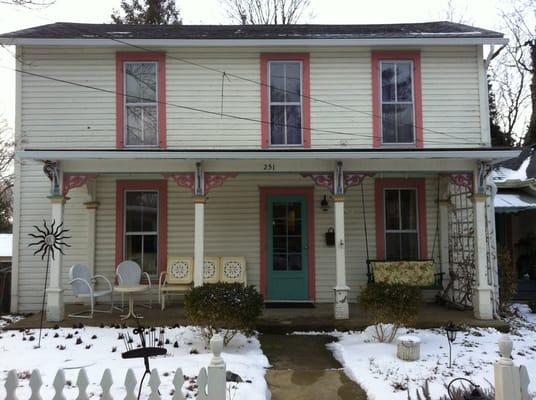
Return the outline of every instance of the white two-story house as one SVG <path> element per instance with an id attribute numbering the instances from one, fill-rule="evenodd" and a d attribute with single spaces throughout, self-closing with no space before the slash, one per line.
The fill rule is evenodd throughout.
<path id="1" fill-rule="evenodd" d="M 57 23 L 0 35 L 0 44 L 16 46 L 16 139 L 17 143 L 12 290 L 12 311 L 27 312 L 40 309 L 45 269 L 31 246 L 33 226 L 45 219 L 70 229 L 67 249 L 52 260 L 47 300 L 48 320 L 62 320 L 65 303 L 75 302 L 68 284 L 69 266 L 83 262 L 94 272 L 113 279 L 115 267 L 124 259 L 136 260 L 156 282 L 171 256 L 192 256 L 194 261 L 193 285 L 203 285 L 203 261 L 206 256 L 245 256 L 248 282 L 260 290 L 267 302 L 333 303 L 336 318 L 348 318 L 348 310 L 371 275 L 369 260 L 430 260 L 454 302 L 473 307 L 477 318 L 494 318 L 498 287 L 489 170 L 491 164 L 517 155 L 518 151 L 490 148 L 486 68 L 493 46 L 507 42 L 500 33 L 448 22 L 385 25 L 201 26 L 159 26 Z"/>

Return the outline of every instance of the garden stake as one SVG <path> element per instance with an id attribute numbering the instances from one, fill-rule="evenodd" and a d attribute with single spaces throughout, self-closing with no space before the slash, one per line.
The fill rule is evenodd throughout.
<path id="1" fill-rule="evenodd" d="M 49 267 L 50 258 L 54 259 L 54 253 L 57 249 L 61 254 L 65 254 L 61 246 L 71 247 L 63 240 L 71 238 L 63 235 L 70 230 L 62 229 L 63 223 L 62 223 L 55 227 L 55 221 L 53 220 L 49 228 L 45 220 L 43 220 L 43 230 L 34 224 L 34 228 L 39 234 L 29 233 L 29 236 L 39 240 L 29 244 L 28 247 L 35 246 L 41 246 L 32 254 L 35 255 L 41 253 L 41 259 L 47 258 L 46 265 L 45 279 L 42 302 L 38 345 L 34 348 L 40 348 L 41 336 L 42 332 L 47 283 L 48 283 Z"/>

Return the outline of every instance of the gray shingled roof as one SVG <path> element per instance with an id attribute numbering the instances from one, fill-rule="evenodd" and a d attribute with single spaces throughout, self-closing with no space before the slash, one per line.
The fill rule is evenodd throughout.
<path id="1" fill-rule="evenodd" d="M 401 24 L 334 25 L 167 25 L 163 26 L 147 25 L 87 24 L 63 22 L 39 26 L 0 35 L 1 38 L 74 39 L 94 39 L 98 38 L 131 39 L 371 39 L 404 38 L 503 38 L 502 33 L 450 22 L 442 21 L 436 22 Z"/>

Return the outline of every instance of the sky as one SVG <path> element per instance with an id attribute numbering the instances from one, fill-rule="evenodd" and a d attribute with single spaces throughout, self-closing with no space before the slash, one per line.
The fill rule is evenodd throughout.
<path id="1" fill-rule="evenodd" d="M 445 19 L 449 0 L 311 0 L 310 14 L 305 16 L 304 22 L 311 23 L 342 24 L 388 23 L 421 22 Z M 7 32 L 60 21 L 101 23 L 110 22 L 110 15 L 113 9 L 118 9 L 120 0 L 56 0 L 54 4 L 45 8 L 27 8 L 0 3 L 0 33 Z M 455 18 L 475 26 L 495 30 L 501 30 L 501 21 L 498 8 L 502 0 L 450 0 L 456 12 Z M 221 0 L 177 0 L 184 24 L 223 24 L 230 23 Z M 0 48 L 0 118 L 5 118 L 11 128 L 14 121 L 15 75 L 12 70 L 15 66 L 14 57 L 14 48 Z"/>

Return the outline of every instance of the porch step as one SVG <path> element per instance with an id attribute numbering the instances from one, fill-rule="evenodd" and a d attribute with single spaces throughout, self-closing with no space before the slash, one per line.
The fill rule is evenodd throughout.
<path id="1" fill-rule="evenodd" d="M 291 335 L 263 334 L 260 338 L 262 348 L 271 365 L 271 369 L 267 371 L 266 378 L 273 400 L 285 400 L 289 399 L 298 400 L 366 400 L 367 396 L 361 387 L 347 377 L 340 364 L 333 357 L 330 351 L 326 349 L 326 344 L 333 342 L 337 339 L 328 335 Z"/>

